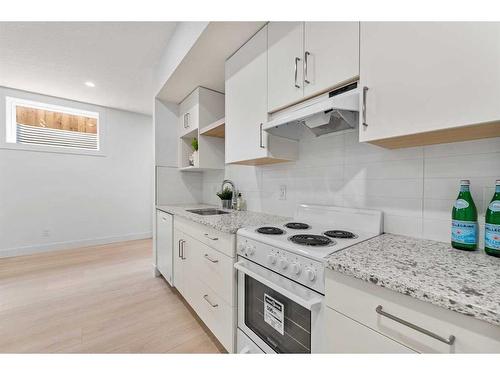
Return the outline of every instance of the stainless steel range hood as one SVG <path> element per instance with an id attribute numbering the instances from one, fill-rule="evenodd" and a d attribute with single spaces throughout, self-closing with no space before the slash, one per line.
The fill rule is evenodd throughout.
<path id="1" fill-rule="evenodd" d="M 272 118 L 263 127 L 262 129 L 275 136 L 296 140 L 300 140 L 304 135 L 304 131 L 309 131 L 318 136 L 338 131 L 355 128 L 358 122 L 359 100 L 359 91 L 356 84 L 352 84 L 344 88 L 327 93 L 276 113 L 272 115 Z"/>

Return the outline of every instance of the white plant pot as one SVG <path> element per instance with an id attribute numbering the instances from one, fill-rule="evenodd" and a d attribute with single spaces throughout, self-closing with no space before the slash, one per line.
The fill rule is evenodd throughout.
<path id="1" fill-rule="evenodd" d="M 199 155 L 198 151 L 193 151 L 192 155 L 193 161 L 193 165 L 196 167 L 200 166 L 199 165 Z"/>

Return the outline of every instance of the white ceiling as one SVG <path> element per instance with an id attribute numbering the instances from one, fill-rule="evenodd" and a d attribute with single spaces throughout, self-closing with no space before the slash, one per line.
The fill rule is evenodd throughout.
<path id="1" fill-rule="evenodd" d="M 155 94 L 153 87 L 153 70 L 158 61 L 175 28 L 175 22 L 35 22 L 0 22 L 0 86 L 4 86 L 111 107 L 148 114 L 152 113 L 153 98 Z M 94 89 L 84 85 L 87 80 L 95 83 Z"/>

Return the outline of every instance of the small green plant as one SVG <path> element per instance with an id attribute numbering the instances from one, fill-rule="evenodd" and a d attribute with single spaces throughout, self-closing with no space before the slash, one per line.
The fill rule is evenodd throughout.
<path id="1" fill-rule="evenodd" d="M 222 200 L 231 200 L 233 195 L 233 193 L 231 189 L 227 187 L 222 190 L 222 191 L 217 193 L 217 196 Z"/>
<path id="2" fill-rule="evenodd" d="M 191 141 L 191 145 L 194 151 L 198 151 L 198 140 L 197 138 L 193 138 L 192 143 Z"/>

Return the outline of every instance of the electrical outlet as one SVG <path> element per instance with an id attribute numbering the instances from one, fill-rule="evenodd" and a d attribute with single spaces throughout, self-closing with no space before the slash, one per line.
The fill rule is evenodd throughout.
<path id="1" fill-rule="evenodd" d="M 286 200 L 286 185 L 280 185 L 279 190 L 279 200 Z"/>

